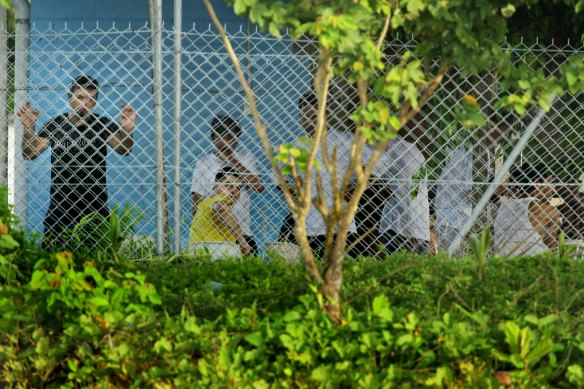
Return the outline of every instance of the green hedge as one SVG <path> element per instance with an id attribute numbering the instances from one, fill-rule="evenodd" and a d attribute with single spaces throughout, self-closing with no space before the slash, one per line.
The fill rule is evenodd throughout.
<path id="1" fill-rule="evenodd" d="M 582 261 L 548 257 L 488 260 L 479 282 L 476 264 L 468 259 L 429 258 L 399 255 L 380 261 L 362 260 L 345 262 L 344 321 L 336 327 L 322 311 L 323 299 L 306 278 L 302 268 L 276 261 L 267 265 L 261 259 L 217 262 L 196 261 L 152 262 L 93 262 L 65 252 L 50 255 L 35 248 L 9 216 L 3 214 L 0 229 L 0 387 L 255 387 L 500 387 L 584 387 L 584 273 Z"/>

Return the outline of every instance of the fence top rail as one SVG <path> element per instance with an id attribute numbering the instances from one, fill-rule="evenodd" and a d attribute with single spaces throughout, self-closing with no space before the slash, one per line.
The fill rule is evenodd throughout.
<path id="1" fill-rule="evenodd" d="M 77 38 L 94 35 L 115 35 L 150 34 L 149 24 L 142 22 L 88 22 L 81 21 L 77 23 L 65 21 L 61 23 L 51 22 L 41 25 L 33 22 L 29 31 L 33 35 L 39 35 L 44 37 L 65 38 L 69 36 Z M 505 41 L 502 45 L 505 49 L 514 52 L 537 52 L 571 54 L 584 53 L 584 45 L 574 42 L 557 43 L 554 39 L 537 39 L 533 42 L 519 38 L 518 42 Z M 233 39 L 245 39 L 249 41 L 268 42 L 290 42 L 294 41 L 300 44 L 309 44 L 316 42 L 306 35 L 294 40 L 288 31 L 282 31 L 282 37 L 278 38 L 261 31 L 255 25 L 250 28 L 242 24 L 238 26 L 228 25 L 224 26 L 228 34 Z M 185 29 L 181 34 L 184 38 L 191 38 L 195 36 L 206 38 L 220 38 L 219 33 L 209 23 L 193 23 L 189 29 Z M 418 43 L 413 36 L 396 34 L 387 45 L 391 47 L 414 48 Z M 161 28 L 164 34 L 175 34 L 171 23 L 163 23 Z M 0 29 L 7 30 L 7 24 L 0 24 Z M 7 35 L 14 35 L 14 32 L 8 32 Z"/>

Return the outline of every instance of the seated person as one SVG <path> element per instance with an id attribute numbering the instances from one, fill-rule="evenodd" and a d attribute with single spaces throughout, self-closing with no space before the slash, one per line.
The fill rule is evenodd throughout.
<path id="1" fill-rule="evenodd" d="M 236 151 L 243 130 L 239 123 L 228 115 L 218 115 L 213 118 L 211 125 L 211 138 L 214 151 L 201 157 L 194 168 L 191 187 L 192 207 L 192 216 L 195 216 L 199 202 L 204 198 L 211 196 L 216 173 L 222 168 L 228 166 L 233 167 L 238 173 L 242 180 L 243 185 L 240 189 L 240 196 L 232 208 L 247 244 L 253 248 L 253 254 L 257 254 L 257 247 L 251 226 L 251 202 L 250 195 L 252 191 L 259 193 L 263 192 L 264 187 L 256 168 L 255 158 L 251 153 Z"/>
<path id="2" fill-rule="evenodd" d="M 352 139 L 352 135 L 344 132 L 329 128 L 326 135 L 329 158 L 332 159 L 334 146 L 337 146 L 337 166 L 338 178 L 340 187 L 343 173 L 349 168 L 349 152 Z M 317 257 L 322 257 L 325 251 L 326 233 L 327 228 L 325 220 L 315 206 L 311 205 L 306 220 L 306 234 L 311 248 Z M 300 112 L 301 126 L 308 137 L 313 138 L 316 134 L 317 127 L 316 123 L 318 102 L 316 95 L 312 92 L 308 92 L 301 97 L 298 102 L 298 108 Z M 324 200 L 327 208 L 331 209 L 334 200 L 333 191 L 333 175 L 323 168 L 319 173 L 321 177 Z M 297 243 L 294 233 L 294 218 L 288 213 L 280 230 L 279 241 Z M 311 194 L 313 198 L 318 195 L 316 169 L 311 170 Z M 354 221 L 350 223 L 347 241 L 348 249 L 354 240 L 356 230 Z M 315 158 L 319 164 L 324 167 L 323 154 L 319 148 Z M 302 141 L 295 141 L 294 147 L 307 147 Z M 358 254 L 351 249 L 347 254 L 354 257 Z M 303 178 L 303 173 L 299 172 L 301 179 Z"/>
<path id="3" fill-rule="evenodd" d="M 436 192 L 434 204 L 436 217 L 436 224 L 435 228 L 437 239 L 438 251 L 447 252 L 450 246 L 460 233 L 460 231 L 471 214 L 473 206 L 473 148 L 461 145 L 455 148 L 448 147 L 446 150 L 447 156 L 439 179 L 436 186 Z"/>
<path id="4" fill-rule="evenodd" d="M 391 254 L 406 250 L 413 253 L 424 254 L 430 249 L 430 212 L 427 179 L 418 180 L 417 193 L 412 193 L 415 182 L 414 178 L 425 164 L 425 158 L 415 144 L 408 142 L 399 136 L 391 140 L 375 168 L 373 174 L 386 182 L 389 187 L 390 195 L 386 200 L 383 209 L 379 229 L 380 233 L 379 242 L 384 246 L 387 253 Z"/>
<path id="5" fill-rule="evenodd" d="M 244 238 L 242 230 L 234 213 L 232 207 L 240 197 L 243 183 L 241 176 L 238 170 L 230 166 L 226 166 L 219 170 L 215 177 L 213 190 L 210 197 L 204 199 L 198 203 L 197 209 L 192 222 L 189 239 L 189 246 L 197 242 L 222 242 L 239 243 L 241 250 L 244 255 L 251 253 L 252 249 Z"/>
<path id="6" fill-rule="evenodd" d="M 550 202 L 555 193 L 555 189 L 550 185 L 544 185 L 552 182 L 553 177 L 544 178 L 543 172 L 545 167 L 534 168 L 526 162 L 510 174 L 510 183 L 515 184 L 512 192 L 515 198 L 501 202 L 494 224 L 495 250 L 498 254 L 505 256 L 536 255 L 555 247 L 560 225 L 560 213 Z"/>

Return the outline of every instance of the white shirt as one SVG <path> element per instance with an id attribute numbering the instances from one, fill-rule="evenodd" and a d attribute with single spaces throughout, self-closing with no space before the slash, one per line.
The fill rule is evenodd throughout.
<path id="1" fill-rule="evenodd" d="M 465 147 L 461 145 L 453 149 L 447 147 L 447 157 L 437 185 L 435 202 L 436 218 L 436 224 L 453 228 L 462 228 L 467 219 L 471 216 L 472 208 L 473 168 L 473 150 L 470 146 L 465 151 Z"/>
<path id="2" fill-rule="evenodd" d="M 197 162 L 193 172 L 191 189 L 191 193 L 196 193 L 204 198 L 210 196 L 212 192 L 214 184 L 215 176 L 219 170 L 228 164 L 213 152 Z M 242 190 L 238 201 L 232 206 L 232 210 L 236 217 L 243 234 L 248 236 L 252 236 L 250 212 L 251 206 L 250 198 L 247 190 Z M 234 157 L 252 174 L 257 174 L 255 163 L 253 156 L 249 153 L 243 153 L 235 152 Z"/>
<path id="3" fill-rule="evenodd" d="M 338 186 L 340 189 L 344 172 L 348 169 L 350 156 L 349 152 L 353 138 L 353 134 L 341 132 L 331 129 L 327 130 L 327 146 L 330 158 L 332 159 L 333 149 L 337 144 L 337 160 Z M 326 235 L 326 225 L 323 217 L 313 205 L 311 205 L 306 220 L 306 230 L 307 236 Z M 315 158 L 319 163 L 322 168 L 318 171 L 322 179 L 324 199 L 327 206 L 330 210 L 333 204 L 333 198 L 332 177 L 326 170 L 322 157 L 320 146 Z M 311 198 L 317 197 L 316 174 L 316 169 L 314 166 L 311 172 Z M 349 232 L 356 233 L 356 227 L 353 219 L 349 227 Z M 306 144 L 295 142 L 296 147 L 307 148 Z"/>
<path id="4" fill-rule="evenodd" d="M 529 219 L 528 213 L 530 204 L 534 198 L 522 198 L 504 201 L 500 206 L 494 223 L 495 251 L 504 256 L 534 255 L 548 251 L 549 249 L 535 229 Z"/>
<path id="5" fill-rule="evenodd" d="M 428 188 L 426 179 L 418 183 L 418 193 L 412 200 L 411 193 L 414 183 L 412 177 L 425 163 L 425 158 L 415 144 L 407 142 L 400 137 L 391 140 L 373 170 L 372 174 L 384 180 L 389 186 L 392 193 L 384 205 L 380 225 L 380 231 L 384 232 L 390 229 L 409 238 L 414 238 L 426 241 L 430 241 Z"/>

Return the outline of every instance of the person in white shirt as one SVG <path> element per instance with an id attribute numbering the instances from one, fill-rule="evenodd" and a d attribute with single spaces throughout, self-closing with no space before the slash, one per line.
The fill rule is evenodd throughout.
<path id="1" fill-rule="evenodd" d="M 343 175 L 349 165 L 349 152 L 352 141 L 352 134 L 342 132 L 331 129 L 327 130 L 327 145 L 330 159 L 332 158 L 333 148 L 337 145 L 337 169 L 340 188 Z M 306 220 L 306 232 L 312 251 L 321 257 L 324 250 L 326 235 L 326 225 L 322 216 L 315 207 L 311 205 Z M 317 98 L 313 91 L 305 94 L 299 99 L 298 106 L 301 117 L 300 124 L 309 137 L 314 137 L 316 130 Z M 316 155 L 316 159 L 322 168 L 319 172 L 322 178 L 324 199 L 327 207 L 331 207 L 333 202 L 332 177 L 324 167 L 320 148 Z M 295 242 L 295 237 L 293 232 L 294 221 L 290 213 L 285 219 L 280 231 L 279 240 Z M 313 198 L 318 195 L 316 184 L 316 171 L 313 167 L 311 181 L 311 194 Z M 356 228 L 353 221 L 349 228 L 348 245 L 355 239 Z M 306 147 L 305 144 L 297 143 L 298 147 Z M 348 255 L 352 256 L 356 254 L 351 251 Z"/>
<path id="2" fill-rule="evenodd" d="M 499 255 L 508 256 L 535 255 L 548 251 L 556 246 L 561 220 L 560 212 L 549 202 L 555 194 L 555 189 L 550 185 L 545 184 L 553 182 L 553 177 L 544 178 L 544 166 L 534 168 L 527 163 L 525 163 L 510 173 L 510 183 L 515 184 L 513 188 L 515 198 L 502 202 L 499 208 L 494 225 L 495 250 Z"/>
<path id="3" fill-rule="evenodd" d="M 459 233 L 467 219 L 471 216 L 472 208 L 473 170 L 473 148 L 461 145 L 454 148 L 446 148 L 447 155 L 445 164 L 437 184 L 436 195 L 434 205 L 436 217 L 436 230 L 438 250 L 444 252 L 448 251 L 449 247 Z"/>
<path id="4" fill-rule="evenodd" d="M 219 170 L 227 166 L 231 166 L 241 174 L 244 187 L 238 201 L 232 206 L 232 210 L 236 217 L 247 243 L 251 248 L 248 254 L 257 254 L 257 245 L 253 237 L 250 214 L 251 207 L 249 193 L 250 189 L 260 194 L 264 189 L 262 181 L 256 170 L 255 160 L 251 153 L 241 153 L 236 150 L 242 130 L 241 126 L 234 119 L 227 115 L 220 115 L 213 118 L 211 125 L 211 138 L 215 150 L 198 161 L 193 172 L 191 189 L 192 207 L 193 218 L 196 213 L 199 202 L 212 194 L 215 176 Z"/>
<path id="5" fill-rule="evenodd" d="M 430 216 L 427 179 L 414 179 L 426 162 L 423 155 L 414 143 L 407 142 L 399 136 L 389 142 L 388 146 L 382 155 L 372 173 L 375 177 L 379 177 L 387 184 L 391 194 L 384 205 L 380 225 L 380 233 L 379 242 L 385 246 L 385 250 L 390 254 L 404 250 L 421 254 L 428 251 L 430 239 Z"/>

